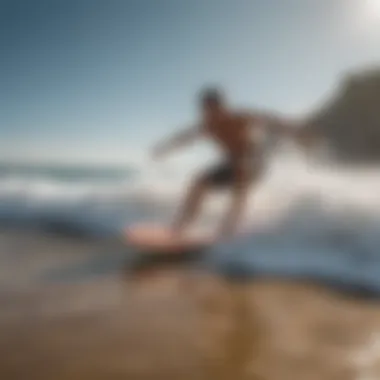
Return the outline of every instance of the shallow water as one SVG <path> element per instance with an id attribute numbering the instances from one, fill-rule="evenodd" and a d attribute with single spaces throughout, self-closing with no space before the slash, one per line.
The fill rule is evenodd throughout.
<path id="1" fill-rule="evenodd" d="M 380 310 L 377 302 L 355 297 L 351 293 L 343 294 L 309 280 L 292 280 L 290 276 L 285 279 L 270 276 L 242 278 L 217 272 L 210 266 L 164 264 L 151 266 L 139 271 L 131 271 L 131 254 L 113 239 L 88 239 L 9 228 L 0 232 L 0 378 L 22 380 L 26 378 L 43 380 L 128 379 L 187 379 L 230 380 L 234 379 L 305 380 L 320 378 L 331 380 L 350 380 L 378 378 L 380 358 L 372 352 L 380 326 Z"/>

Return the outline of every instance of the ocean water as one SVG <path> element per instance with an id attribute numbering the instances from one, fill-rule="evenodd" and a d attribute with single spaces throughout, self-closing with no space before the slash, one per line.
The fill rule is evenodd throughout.
<path id="1" fill-rule="evenodd" d="M 250 200 L 247 210 L 244 226 L 247 232 L 244 236 L 213 246 L 206 260 L 213 267 L 239 276 L 266 275 L 306 278 L 317 278 L 336 285 L 380 294 L 380 170 L 375 168 L 357 169 L 335 168 L 307 161 L 296 155 L 273 158 L 268 167 L 268 171 Z M 145 221 L 169 222 L 181 199 L 194 170 L 161 170 L 132 167 L 113 167 L 33 165 L 4 165 L 0 166 L 0 224 L 5 225 L 20 226 L 97 239 L 104 236 L 117 235 L 121 229 L 133 223 Z M 228 200 L 227 194 L 216 194 L 206 205 L 201 224 L 202 228 L 214 228 Z"/>

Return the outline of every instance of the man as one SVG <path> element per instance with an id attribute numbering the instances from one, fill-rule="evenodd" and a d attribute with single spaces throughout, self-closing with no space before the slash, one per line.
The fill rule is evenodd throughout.
<path id="1" fill-rule="evenodd" d="M 154 158 L 161 158 L 178 148 L 183 147 L 201 137 L 210 138 L 219 148 L 224 158 L 219 164 L 207 170 L 195 179 L 189 190 L 182 209 L 173 226 L 175 233 L 182 234 L 199 212 L 202 201 L 208 191 L 217 188 L 228 188 L 231 193 L 231 204 L 227 214 L 223 219 L 219 231 L 219 235 L 224 236 L 234 233 L 237 226 L 242 216 L 250 189 L 257 183 L 263 173 L 263 158 L 259 140 L 254 132 L 267 127 L 276 132 L 283 133 L 300 141 L 308 142 L 303 138 L 308 137 L 302 131 L 284 123 L 272 116 L 260 114 L 256 112 L 237 112 L 229 108 L 222 93 L 217 89 L 210 88 L 203 91 L 200 95 L 200 104 L 202 116 L 199 124 L 187 130 L 182 131 L 170 139 L 156 146 L 153 151 Z"/>

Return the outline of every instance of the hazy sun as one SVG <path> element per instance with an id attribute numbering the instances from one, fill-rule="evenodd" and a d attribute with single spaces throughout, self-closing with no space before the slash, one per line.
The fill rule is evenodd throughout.
<path id="1" fill-rule="evenodd" d="M 356 7 L 353 10 L 355 15 L 354 18 L 357 22 L 353 21 L 353 26 L 357 32 L 361 31 L 368 35 L 369 32 L 373 33 L 376 29 L 380 31 L 380 0 L 355 0 Z"/>
<path id="2" fill-rule="evenodd" d="M 367 6 L 368 12 L 370 12 L 373 16 L 378 17 L 380 18 L 380 0 L 365 0 L 363 3 Z"/>

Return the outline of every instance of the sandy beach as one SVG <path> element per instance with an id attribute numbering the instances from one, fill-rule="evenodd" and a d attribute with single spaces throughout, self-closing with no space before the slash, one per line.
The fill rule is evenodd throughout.
<path id="1" fill-rule="evenodd" d="M 33 232 L 7 229 L 1 232 L 0 351 L 0 378 L 10 380 L 36 379 L 40 380 L 131 379 L 288 379 L 297 380 L 319 379 L 334 380 L 375 379 L 380 377 L 380 361 L 377 352 L 370 352 L 372 341 L 380 330 L 380 308 L 375 301 L 355 299 L 349 295 L 342 295 L 321 285 L 273 279 L 264 279 L 241 282 L 233 282 L 218 275 L 177 266 L 162 266 L 132 275 L 126 268 L 123 258 L 112 241 L 95 242 Z"/>
<path id="2" fill-rule="evenodd" d="M 353 1 L 247 1 L 179 1 L 29 0 L 1 2 L 0 125 L 0 380 L 380 380 L 380 0 Z M 185 255 L 143 255 L 131 247 L 131 231 L 139 225 L 166 229 L 174 225 L 187 234 L 209 239 L 206 249 Z"/>

